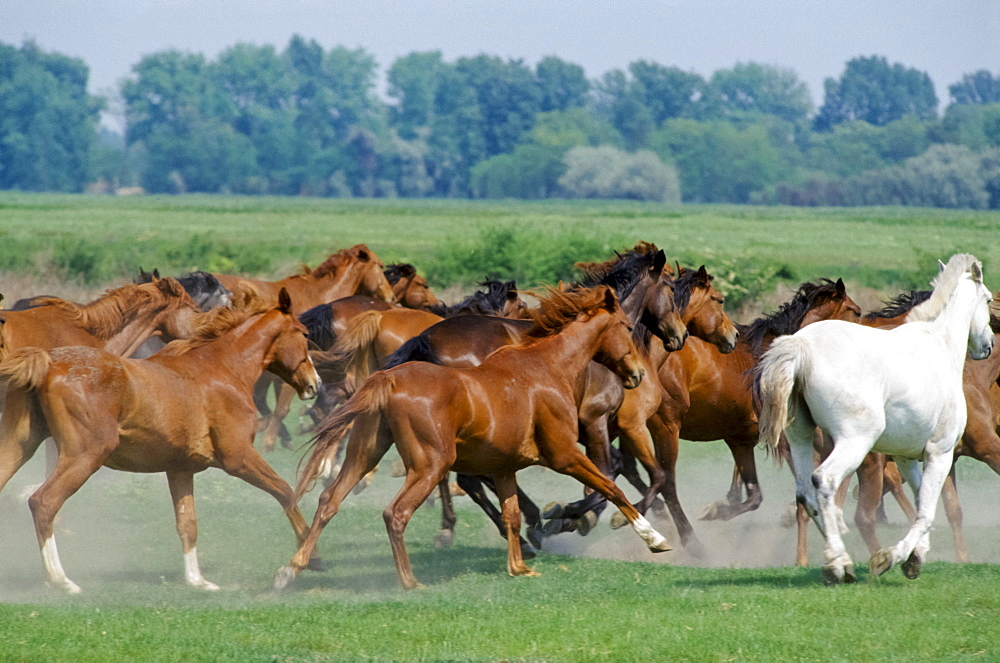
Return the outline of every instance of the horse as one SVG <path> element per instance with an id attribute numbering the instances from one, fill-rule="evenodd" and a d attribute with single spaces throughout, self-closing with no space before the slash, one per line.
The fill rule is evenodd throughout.
<path id="1" fill-rule="evenodd" d="M 918 578 L 929 547 L 929 531 L 942 485 L 952 465 L 953 452 L 967 421 L 961 377 L 967 351 L 974 360 L 989 357 L 994 343 L 988 305 L 993 296 L 983 283 L 981 263 L 971 254 L 955 254 L 932 281 L 932 296 L 909 313 L 906 324 L 886 330 L 835 321 L 817 323 L 785 338 L 776 339 L 761 361 L 753 383 L 760 407 L 760 441 L 774 449 L 783 430 L 790 446 L 796 474 L 796 500 L 802 502 L 825 538 L 824 580 L 831 584 L 857 581 L 853 564 L 841 537 L 834 494 L 842 481 L 873 450 L 890 454 L 917 493 L 917 518 L 901 541 L 892 547 L 879 550 L 870 558 L 869 572 L 876 577 L 900 562 L 906 578 Z M 813 432 L 817 427 L 832 438 L 834 449 L 818 468 L 812 472 Z M 923 459 L 923 472 L 916 464 Z"/>
<path id="2" fill-rule="evenodd" d="M 640 330 L 640 347 L 680 347 L 690 331 L 712 338 L 724 351 L 733 349 L 737 333 L 733 324 L 722 310 L 722 296 L 710 286 L 711 276 L 704 270 L 683 270 L 675 284 L 662 250 L 641 242 L 636 248 L 605 263 L 577 265 L 588 268 L 579 288 L 602 284 L 614 287 L 628 319 Z M 614 375 L 596 363 L 591 363 L 579 405 L 580 433 L 589 457 L 605 472 L 609 472 L 609 423 L 623 436 L 623 445 L 632 449 L 654 477 L 658 468 L 648 436 L 642 405 L 655 407 L 656 385 L 647 380 L 637 389 L 625 391 L 615 385 Z M 417 359 L 452 367 L 475 366 L 499 347 L 519 342 L 530 327 L 531 322 L 474 316 L 458 316 L 438 323 L 405 344 L 386 361 L 386 368 Z M 502 535 L 506 534 L 499 512 L 489 501 L 485 488 L 493 489 L 488 477 L 458 474 L 458 484 L 488 515 Z M 521 539 L 522 554 L 532 557 L 543 536 L 540 510 L 524 493 L 518 492 L 519 504 L 527 519 L 529 544 Z M 447 547 L 453 538 L 455 519 L 448 482 L 442 482 L 440 493 L 443 507 L 442 523 L 435 540 L 440 547 Z M 657 489 L 655 480 L 636 507 L 643 514 Z M 647 375 L 655 369 L 651 364 L 646 364 Z M 655 343 L 648 337 L 654 333 L 659 340 Z M 640 354 L 647 363 L 647 350 Z"/>
<path id="3" fill-rule="evenodd" d="M 276 308 L 267 307 L 256 297 L 246 297 L 236 309 L 221 309 L 205 314 L 193 339 L 175 342 L 149 359 L 128 359 L 91 347 L 63 347 L 48 351 L 32 347 L 13 351 L 0 365 L 0 379 L 29 396 L 44 418 L 33 425 L 30 437 L 20 442 L 6 437 L 0 440 L 0 490 L 51 432 L 59 453 L 54 470 L 29 500 L 48 583 L 69 593 L 80 593 L 80 587 L 68 578 L 60 562 L 53 533 L 53 521 L 61 506 L 102 466 L 129 472 L 166 472 L 184 555 L 185 580 L 189 586 L 213 591 L 219 588 L 201 575 L 196 550 L 197 529 L 193 497 L 193 474 L 215 466 L 271 494 L 282 506 L 301 545 L 307 525 L 294 500 L 291 488 L 263 459 L 252 446 L 256 426 L 252 387 L 266 368 L 294 386 L 302 398 L 313 397 L 319 379 L 308 355 L 305 328 L 296 320 L 287 291 L 281 291 Z"/>
<path id="4" fill-rule="evenodd" d="M 331 255 L 315 269 L 305 268 L 305 272 L 274 281 L 267 281 L 222 274 L 213 274 L 222 284 L 234 293 L 253 292 L 268 302 L 275 303 L 278 294 L 283 287 L 290 295 L 295 307 L 294 314 L 299 315 L 316 306 L 355 294 L 365 294 L 387 302 L 393 301 L 393 290 L 386 277 L 383 266 L 377 256 L 363 243 L 347 249 L 343 249 Z M 265 376 L 255 391 L 255 402 L 263 416 L 260 427 L 263 431 L 261 446 L 265 451 L 272 451 L 282 431 L 283 421 L 288 412 L 291 394 L 287 391 L 283 397 L 280 384 L 269 376 Z M 276 394 L 274 411 L 267 404 L 267 395 L 272 386 Z"/>
<path id="5" fill-rule="evenodd" d="M 405 263 L 395 263 L 387 266 L 384 270 L 384 275 L 392 288 L 394 301 L 404 308 L 421 309 L 430 309 L 440 304 L 425 278 L 417 274 L 415 267 L 411 264 Z"/>
<path id="6" fill-rule="evenodd" d="M 175 278 L 188 293 L 203 312 L 222 306 L 227 306 L 231 303 L 233 293 L 227 288 L 213 275 L 207 272 L 199 270 Z M 132 282 L 138 284 L 147 283 L 160 278 L 159 270 L 155 269 L 151 272 L 147 272 L 140 267 L 138 277 Z"/>
<path id="7" fill-rule="evenodd" d="M 705 519 L 728 519 L 757 508 L 763 498 L 757 480 L 753 448 L 758 438 L 757 419 L 751 396 L 751 380 L 748 372 L 755 366 L 762 351 L 776 337 L 793 332 L 818 320 L 829 319 L 858 319 L 862 310 L 848 295 L 842 280 L 819 279 L 801 285 L 788 303 L 784 304 L 776 311 L 741 327 L 735 350 L 726 354 L 696 337 L 690 338 L 682 350 L 669 354 L 658 373 L 663 392 L 660 407 L 649 423 L 658 459 L 666 474 L 662 495 L 678 532 L 682 546 L 696 556 L 702 554 L 702 547 L 678 499 L 676 489 L 676 465 L 679 449 L 679 440 L 702 441 L 724 440 L 732 454 L 738 470 L 726 499 L 703 508 L 700 516 Z M 735 478 L 741 478 L 747 492 L 747 499 L 742 501 L 741 489 Z"/>
<path id="8" fill-rule="evenodd" d="M 323 491 L 307 540 L 287 566 L 278 570 L 274 587 L 283 588 L 306 566 L 321 533 L 350 491 L 394 443 L 406 467 L 405 484 L 383 513 L 400 581 L 406 590 L 421 587 L 413 573 L 402 535 L 412 514 L 453 467 L 458 472 L 493 475 L 500 494 L 508 543 L 507 569 L 511 575 L 538 575 L 524 564 L 517 541 L 520 528 L 515 472 L 532 464 L 543 464 L 605 494 L 622 510 L 652 552 L 668 551 L 665 539 L 633 508 L 619 488 L 602 474 L 577 446 L 576 401 L 575 393 L 593 357 L 615 372 L 627 388 L 639 386 L 642 370 L 627 321 L 612 290 L 606 286 L 575 292 L 550 291 L 534 313 L 533 342 L 499 349 L 477 367 L 458 369 L 414 361 L 373 375 L 340 410 L 324 420 L 310 458 L 299 477 L 295 493 L 300 497 L 312 484 L 329 447 L 351 430 L 344 467 L 332 484 Z"/>

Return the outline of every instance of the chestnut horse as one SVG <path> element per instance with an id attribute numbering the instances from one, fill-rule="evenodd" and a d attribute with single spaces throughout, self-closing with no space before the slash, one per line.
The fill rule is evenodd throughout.
<path id="1" fill-rule="evenodd" d="M 315 394 L 318 378 L 308 354 L 304 327 L 295 319 L 287 292 L 279 292 L 277 308 L 264 307 L 260 299 L 252 298 L 239 307 L 205 314 L 194 339 L 176 342 L 149 359 L 125 359 L 92 347 L 63 347 L 50 351 L 27 347 L 13 352 L 0 365 L 0 378 L 19 390 L 28 392 L 44 416 L 26 441 L 0 441 L 0 490 L 50 432 L 59 453 L 55 469 L 29 500 L 48 583 L 73 594 L 81 590 L 63 571 L 53 535 L 53 520 L 61 507 L 101 466 L 129 472 L 166 472 L 182 544 L 186 583 L 200 589 L 219 589 L 200 574 L 196 550 L 197 527 L 193 497 L 193 474 L 215 466 L 271 494 L 280 502 L 301 544 L 307 527 L 288 484 L 267 464 L 252 446 L 256 426 L 252 387 L 266 368 L 292 385 L 304 399 Z"/>
<path id="2" fill-rule="evenodd" d="M 313 523 L 305 542 L 288 566 L 278 570 L 274 587 L 283 588 L 306 566 L 320 535 L 350 490 L 375 466 L 391 445 L 395 444 L 407 469 L 403 487 L 384 513 L 398 575 L 405 589 L 418 588 L 402 536 L 411 515 L 453 467 L 459 472 L 493 475 L 500 495 L 508 538 L 508 572 L 512 575 L 538 575 L 524 564 L 518 544 L 520 517 L 516 497 L 516 471 L 537 463 L 572 477 L 608 496 L 624 513 L 652 552 L 669 550 L 663 537 L 635 510 L 618 487 L 598 470 L 577 446 L 577 392 L 593 357 L 615 372 L 629 389 L 641 382 L 642 372 L 628 323 L 611 288 L 604 286 L 578 292 L 551 291 L 534 314 L 533 343 L 499 349 L 477 367 L 455 369 L 422 362 L 411 362 L 373 375 L 345 406 L 324 421 L 313 452 L 300 477 L 295 493 L 301 496 L 314 481 L 328 447 L 351 431 L 344 467 L 332 484 L 323 491 Z"/>

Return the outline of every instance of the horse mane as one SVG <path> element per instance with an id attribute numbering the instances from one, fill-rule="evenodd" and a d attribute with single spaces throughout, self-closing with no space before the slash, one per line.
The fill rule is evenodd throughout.
<path id="1" fill-rule="evenodd" d="M 38 297 L 32 302 L 37 306 L 53 306 L 66 313 L 72 323 L 77 324 L 101 340 L 106 341 L 121 329 L 123 323 L 133 320 L 142 308 L 163 303 L 174 297 L 191 297 L 175 278 L 166 277 L 146 284 L 128 284 L 107 290 L 103 296 L 93 302 L 83 305 L 55 297 Z"/>
<path id="2" fill-rule="evenodd" d="M 310 270 L 307 266 L 304 271 L 300 276 L 307 275 L 318 279 L 329 275 L 333 275 L 344 265 L 359 259 L 362 253 L 366 253 L 370 256 L 371 252 L 365 244 L 359 244 L 347 249 L 342 249 L 331 255 L 323 262 L 314 269 Z"/>
<path id="3" fill-rule="evenodd" d="M 476 284 L 485 291 L 476 291 L 461 302 L 452 306 L 441 304 L 428 308 L 430 312 L 445 318 L 463 314 L 486 315 L 497 315 L 502 312 L 510 293 L 517 293 L 516 280 L 502 281 L 494 279 L 489 279 Z"/>
<path id="4" fill-rule="evenodd" d="M 692 288 L 699 287 L 709 287 L 713 277 L 705 271 L 686 268 L 680 268 L 679 274 L 674 280 L 674 296 L 676 308 L 680 312 L 684 312 L 690 302 L 691 292 Z"/>
<path id="5" fill-rule="evenodd" d="M 413 278 L 416 274 L 416 269 L 412 264 L 404 263 L 394 263 L 385 267 L 384 274 L 390 285 L 393 286 L 403 278 Z"/>
<path id="6" fill-rule="evenodd" d="M 227 332 L 243 323 L 250 318 L 265 312 L 271 308 L 263 298 L 250 291 L 247 291 L 229 307 L 220 307 L 194 316 L 194 334 L 191 338 L 175 340 L 165 346 L 159 353 L 169 356 L 178 356 L 214 341 Z"/>
<path id="7" fill-rule="evenodd" d="M 652 267 L 658 250 L 655 245 L 647 242 L 639 242 L 633 249 L 622 254 L 616 252 L 616 257 L 603 263 L 575 263 L 575 267 L 584 270 L 584 275 L 577 287 L 587 288 L 599 285 L 607 285 L 615 291 L 620 301 L 625 300 L 639 282 L 646 271 Z"/>
<path id="8" fill-rule="evenodd" d="M 950 258 L 948 263 L 931 282 L 932 294 L 927 300 L 913 309 L 908 316 L 908 321 L 933 321 L 941 314 L 957 287 L 963 275 L 971 269 L 974 264 L 979 264 L 978 260 L 970 254 L 955 254 Z"/>
<path id="9" fill-rule="evenodd" d="M 334 327 L 334 317 L 330 303 L 325 303 L 316 306 L 304 312 L 298 316 L 301 323 L 306 326 L 310 343 L 320 348 L 329 348 L 335 342 Z"/>
<path id="10" fill-rule="evenodd" d="M 926 290 L 922 291 L 912 290 L 901 294 L 884 303 L 884 307 L 880 310 L 869 313 L 865 315 L 865 319 L 869 321 L 880 319 L 894 318 L 907 315 L 917 306 L 925 302 L 931 297 L 932 291 Z"/>
<path id="11" fill-rule="evenodd" d="M 539 307 L 528 311 L 533 324 L 525 333 L 527 339 L 536 339 L 549 337 L 558 333 L 567 325 L 581 315 L 592 316 L 605 307 L 608 286 L 596 286 L 591 288 L 563 291 L 552 288 L 547 288 L 544 296 L 539 296 Z"/>
<path id="12" fill-rule="evenodd" d="M 773 313 L 760 317 L 748 325 L 739 325 L 738 328 L 741 336 L 749 343 L 751 348 L 759 349 L 763 344 L 767 336 L 778 336 L 791 334 L 797 331 L 806 314 L 813 306 L 817 299 L 834 295 L 838 289 L 836 283 L 830 279 L 823 278 L 801 284 L 791 300 L 781 306 Z"/>

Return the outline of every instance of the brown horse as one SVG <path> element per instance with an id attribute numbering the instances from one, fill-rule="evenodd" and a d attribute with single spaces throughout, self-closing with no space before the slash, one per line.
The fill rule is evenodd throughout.
<path id="1" fill-rule="evenodd" d="M 395 263 L 386 267 L 384 273 L 392 288 L 394 301 L 404 308 L 419 309 L 431 309 L 439 305 L 439 301 L 425 278 L 419 275 L 413 265 L 405 263 Z"/>
<path id="2" fill-rule="evenodd" d="M 747 490 L 747 499 L 743 501 L 738 482 L 733 484 L 725 500 L 710 505 L 701 513 L 704 519 L 728 519 L 758 507 L 762 498 L 757 479 L 753 451 L 757 441 L 757 418 L 753 408 L 749 373 L 763 351 L 776 336 L 791 333 L 812 322 L 825 319 L 857 319 L 861 314 L 860 308 L 847 294 L 842 281 L 821 280 L 800 285 L 792 300 L 773 314 L 765 316 L 742 328 L 735 350 L 727 355 L 705 342 L 693 337 L 680 351 L 669 354 L 658 374 L 664 390 L 660 408 L 649 422 L 658 458 L 667 475 L 662 493 L 683 545 L 695 554 L 700 554 L 702 548 L 678 500 L 676 490 L 676 465 L 680 439 L 695 441 L 725 440 L 738 467 L 738 476 Z"/>
<path id="3" fill-rule="evenodd" d="M 412 514 L 452 468 L 463 473 L 492 474 L 499 490 L 508 537 L 508 572 L 512 575 L 536 575 L 523 561 L 517 541 L 520 528 L 515 472 L 530 465 L 541 464 L 573 477 L 604 494 L 625 513 L 637 533 L 655 553 L 669 549 L 664 540 L 632 506 L 618 487 L 604 476 L 576 445 L 577 389 L 593 357 L 612 369 L 630 389 L 640 384 L 642 373 L 628 325 L 612 290 L 605 286 L 573 293 L 551 292 L 534 315 L 533 343 L 499 349 L 479 366 L 459 370 L 421 362 L 411 362 L 375 375 L 342 408 L 325 421 L 311 457 L 299 479 L 296 494 L 301 495 L 313 481 L 327 447 L 352 430 L 343 470 L 321 496 L 317 513 L 304 545 L 275 578 L 275 588 L 284 587 L 306 566 L 321 533 L 351 489 L 395 443 L 406 467 L 405 483 L 384 514 L 400 581 L 406 589 L 417 588 L 402 534 Z"/>
<path id="4" fill-rule="evenodd" d="M 239 308 L 207 313 L 195 339 L 176 342 L 148 359 L 127 359 L 90 347 L 62 347 L 50 352 L 28 347 L 11 353 L 0 366 L 0 378 L 22 391 L 28 391 L 45 417 L 22 444 L 5 437 L 0 443 L 0 490 L 50 432 L 59 450 L 55 470 L 29 499 L 48 583 L 74 594 L 81 590 L 63 572 L 53 535 L 53 520 L 64 502 L 102 466 L 130 472 L 166 472 L 183 549 L 186 581 L 191 587 L 219 589 L 201 576 L 196 553 L 197 526 L 193 498 L 193 474 L 215 466 L 273 495 L 284 508 L 301 545 L 307 527 L 288 485 L 251 446 L 256 427 L 251 388 L 265 369 L 276 373 L 306 398 L 315 394 L 318 378 L 308 355 L 304 327 L 295 319 L 287 292 L 281 291 L 276 309 L 262 307 L 263 302 L 253 298 Z"/>

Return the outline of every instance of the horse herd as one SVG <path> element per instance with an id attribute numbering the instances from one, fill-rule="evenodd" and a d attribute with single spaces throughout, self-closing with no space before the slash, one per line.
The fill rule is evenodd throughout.
<path id="1" fill-rule="evenodd" d="M 488 281 L 458 306 L 444 306 L 410 264 L 384 266 L 364 244 L 338 251 L 317 267 L 275 282 L 199 271 L 178 279 L 148 273 L 84 306 L 53 297 L 34 297 L 0 313 L 0 389 L 5 389 L 0 426 L 0 490 L 50 436 L 47 479 L 28 499 L 48 583 L 73 594 L 81 590 L 62 570 L 52 524 L 60 506 L 100 468 L 166 473 L 184 557 L 186 583 L 213 590 L 198 566 L 193 474 L 214 466 L 271 494 L 281 505 L 296 535 L 298 551 L 275 575 L 275 588 L 286 587 L 303 569 L 323 569 L 315 545 L 347 494 L 364 486 L 389 448 L 395 445 L 404 467 L 403 486 L 383 513 L 400 582 L 406 588 L 419 587 L 406 551 L 403 531 L 415 510 L 437 489 L 444 509 L 436 543 L 450 545 L 455 525 L 450 477 L 490 516 L 507 543 L 510 575 L 535 575 L 526 563 L 549 536 L 566 531 L 589 532 L 609 500 L 618 509 L 610 526 L 630 525 L 652 552 L 671 550 L 644 514 L 669 512 L 681 546 L 696 556 L 704 550 L 677 497 L 678 440 L 725 440 L 735 461 L 732 485 L 726 496 L 700 513 L 704 519 L 729 519 L 757 508 L 762 499 L 753 452 L 759 441 L 794 468 L 799 516 L 798 563 L 805 564 L 805 531 L 810 516 L 826 538 L 824 580 L 851 583 L 857 576 L 840 537 L 845 479 L 857 470 L 861 495 L 855 521 L 873 557 L 869 569 L 876 575 L 901 562 L 906 576 L 917 577 L 928 550 L 927 534 L 941 488 L 961 559 L 966 558 L 951 458 L 968 454 L 1000 473 L 1000 361 L 989 357 L 994 338 L 980 263 L 964 253 L 943 265 L 932 292 L 905 293 L 881 310 L 864 316 L 839 279 L 804 282 L 785 305 L 745 326 L 732 322 L 706 268 L 671 267 L 662 249 L 642 242 L 604 263 L 579 263 L 581 281 L 534 293 L 538 305 L 527 307 L 512 282 Z M 292 439 L 283 422 L 295 394 L 312 399 L 313 436 L 294 489 L 265 461 L 263 453 Z M 539 507 L 517 485 L 516 472 L 535 463 L 575 478 L 590 491 L 583 500 Z M 885 490 L 895 493 L 914 524 L 899 545 L 881 550 L 874 529 Z M 320 480 L 324 485 L 311 526 L 297 503 Z M 622 474 L 642 496 L 632 505 L 614 481 Z M 898 467 L 917 493 L 916 511 L 902 494 Z"/>

